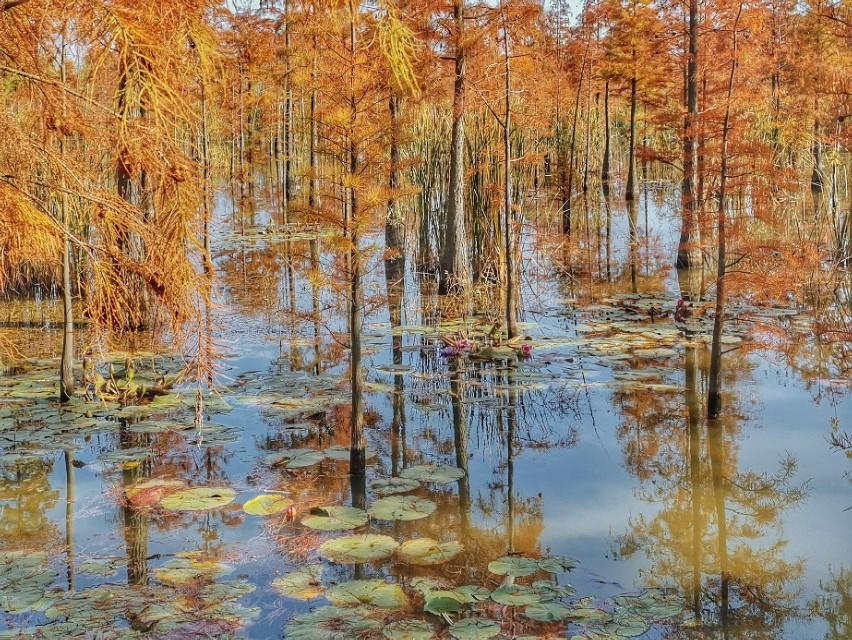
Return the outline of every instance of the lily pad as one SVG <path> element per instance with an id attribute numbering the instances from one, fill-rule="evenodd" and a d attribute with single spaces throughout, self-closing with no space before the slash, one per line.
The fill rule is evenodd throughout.
<path id="1" fill-rule="evenodd" d="M 497 575 L 505 575 L 513 577 L 524 577 L 534 574 L 540 568 L 537 560 L 520 556 L 505 556 L 489 563 L 488 570 Z"/>
<path id="2" fill-rule="evenodd" d="M 423 620 L 409 619 L 392 622 L 383 629 L 383 635 L 390 640 L 431 640 L 434 634 L 434 630 L 430 624 Z"/>
<path id="3" fill-rule="evenodd" d="M 320 462 L 326 457 L 323 451 L 307 450 L 289 458 L 284 466 L 289 469 L 300 468 L 311 466 Z"/>
<path id="4" fill-rule="evenodd" d="M 436 510 L 436 504 L 430 500 L 413 496 L 404 496 L 394 495 L 377 500 L 369 509 L 369 515 L 379 520 L 396 520 L 409 521 L 425 518 Z"/>
<path id="5" fill-rule="evenodd" d="M 551 556 L 538 560 L 539 569 L 554 574 L 560 574 L 569 572 L 578 565 L 578 561 L 565 556 Z"/>
<path id="6" fill-rule="evenodd" d="M 612 622 L 605 627 L 607 631 L 613 632 L 616 636 L 628 638 L 637 637 L 646 633 L 650 627 L 650 623 L 643 616 L 628 612 L 620 612 L 615 615 Z"/>
<path id="7" fill-rule="evenodd" d="M 519 605 L 530 605 L 540 602 L 541 596 L 528 586 L 512 584 L 503 584 L 490 594 L 491 599 L 500 604 L 516 606 Z"/>
<path id="8" fill-rule="evenodd" d="M 582 607 L 570 609 L 567 617 L 580 624 L 604 624 L 612 621 L 612 615 L 608 612 L 598 608 Z"/>
<path id="9" fill-rule="evenodd" d="M 384 608 L 400 608 L 408 605 L 408 599 L 401 587 L 397 584 L 386 582 L 382 579 L 371 579 L 367 580 L 354 580 L 333 586 L 327 590 L 327 598 L 333 603 L 339 605 L 361 604 Z"/>
<path id="10" fill-rule="evenodd" d="M 159 568 L 154 569 L 154 575 L 159 582 L 170 585 L 188 585 L 203 582 L 211 582 L 220 575 L 228 570 L 226 566 L 216 562 L 179 557 L 171 560 Z"/>
<path id="11" fill-rule="evenodd" d="M 279 578 L 272 581 L 272 585 L 275 590 L 282 595 L 299 600 L 305 601 L 313 599 L 323 594 L 324 589 L 321 583 L 322 569 L 322 565 L 317 564 L 308 566 Z"/>
<path id="12" fill-rule="evenodd" d="M 243 510 L 248 514 L 253 515 L 266 516 L 281 512 L 286 509 L 294 503 L 292 499 L 277 495 L 264 494 L 255 497 L 247 501 L 243 504 Z"/>
<path id="13" fill-rule="evenodd" d="M 287 625 L 284 636 L 285 640 L 351 640 L 370 633 L 378 632 L 382 626 L 380 622 L 369 617 L 369 610 L 363 607 L 350 608 L 348 607 L 324 606 L 313 611 L 295 616 Z"/>
<path id="14" fill-rule="evenodd" d="M 415 490 L 421 486 L 420 482 L 414 479 L 398 477 L 388 477 L 375 480 L 370 484 L 370 489 L 375 493 L 382 496 L 409 492 Z"/>
<path id="15" fill-rule="evenodd" d="M 441 484 L 456 481 L 465 476 L 464 471 L 460 468 L 447 465 L 416 465 L 405 469 L 400 473 L 400 477 L 417 481 Z"/>
<path id="16" fill-rule="evenodd" d="M 463 550 L 463 545 L 458 542 L 439 542 L 430 538 L 419 538 L 404 542 L 397 550 L 397 554 L 400 560 L 410 564 L 423 566 L 440 564 L 451 559 Z"/>
<path id="17" fill-rule="evenodd" d="M 329 506 L 312 509 L 310 514 L 302 520 L 302 524 L 310 528 L 322 531 L 333 531 L 350 530 L 366 525 L 369 519 L 366 511 L 354 507 L 340 506 Z"/>
<path id="18" fill-rule="evenodd" d="M 554 622 L 562 620 L 570 615 L 572 609 L 560 603 L 559 602 L 540 602 L 531 604 L 524 609 L 524 615 L 528 618 L 542 622 Z"/>
<path id="19" fill-rule="evenodd" d="M 196 511 L 217 509 L 230 504 L 237 495 L 233 489 L 226 487 L 197 487 L 176 492 L 165 496 L 160 503 L 163 508 L 179 511 Z"/>
<path id="20" fill-rule="evenodd" d="M 494 637 L 500 633 L 501 629 L 499 624 L 491 620 L 479 618 L 467 618 L 458 621 L 449 626 L 450 635 L 457 640 L 488 640 Z"/>
<path id="21" fill-rule="evenodd" d="M 426 597 L 424 611 L 441 616 L 448 614 L 455 614 L 461 611 L 464 604 L 462 597 L 452 591 L 444 591 L 442 590 L 429 592 Z"/>
<path id="22" fill-rule="evenodd" d="M 399 545 L 394 539 L 385 535 L 366 534 L 346 536 L 326 541 L 319 548 L 319 553 L 324 557 L 332 561 L 342 563 L 363 563 L 387 558 L 394 552 Z"/>

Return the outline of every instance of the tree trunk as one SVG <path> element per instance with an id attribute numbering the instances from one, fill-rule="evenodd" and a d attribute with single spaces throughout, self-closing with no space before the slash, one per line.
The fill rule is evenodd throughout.
<path id="1" fill-rule="evenodd" d="M 464 0 L 454 0 L 455 41 L 455 72 L 450 160 L 449 189 L 446 220 L 441 246 L 439 288 L 439 294 L 447 294 L 454 288 L 465 290 L 470 284 L 470 268 L 467 255 L 464 192 L 465 165 L 464 158 L 465 129 L 464 124 L 465 79 L 466 65 L 463 40 L 464 34 Z"/>
<path id="2" fill-rule="evenodd" d="M 728 155 L 728 142 L 730 127 L 730 117 L 731 99 L 736 77 L 738 42 L 737 30 L 742 8 L 742 3 L 733 25 L 732 51 L 723 124 L 721 147 L 721 158 L 718 208 L 717 213 L 717 241 L 718 245 L 716 295 L 715 313 L 712 338 L 710 367 L 708 385 L 708 418 L 715 419 L 721 411 L 721 340 L 724 326 L 726 254 L 726 198 Z"/>
<path id="3" fill-rule="evenodd" d="M 637 106 L 637 78 L 635 72 L 631 79 L 630 85 L 631 89 L 630 96 L 630 115 L 629 138 L 628 163 L 628 167 L 625 198 L 628 202 L 635 200 L 635 176 L 636 172 L 635 151 L 636 110 Z"/>
<path id="4" fill-rule="evenodd" d="M 74 327 L 71 268 L 72 248 L 70 237 L 70 214 L 68 206 L 64 172 L 60 178 L 59 211 L 64 236 L 62 273 L 63 291 L 63 343 L 60 368 L 60 402 L 67 402 L 74 396 L 75 384 L 73 373 L 74 345 Z M 66 82 L 65 59 L 65 43 L 63 34 L 60 56 L 60 80 L 63 86 Z M 60 132 L 59 137 L 59 156 L 64 161 L 66 145 L 65 134 Z M 62 104 L 62 113 L 65 114 L 65 94 L 63 91 Z"/>
<path id="5" fill-rule="evenodd" d="M 699 47 L 698 0 L 689 0 L 688 45 L 688 55 L 685 92 L 687 110 L 684 122 L 683 141 L 682 217 L 681 228 L 676 264 L 677 268 L 687 268 L 697 265 L 693 247 L 696 224 L 695 173 L 697 151 L 695 134 L 698 112 L 697 62 Z"/>
<path id="6" fill-rule="evenodd" d="M 562 196 L 563 201 L 562 208 L 562 221 L 563 233 L 567 235 L 571 235 L 571 201 L 573 189 L 573 179 L 575 171 L 575 165 L 576 155 L 575 151 L 576 141 L 576 134 L 581 94 L 588 54 L 588 44 L 587 44 L 580 72 L 574 108 L 570 147 L 570 159 L 567 180 L 567 187 Z"/>
<path id="7" fill-rule="evenodd" d="M 604 185 L 608 184 L 610 177 L 610 124 L 609 101 L 609 79 L 605 80 L 604 95 L 604 146 L 602 163 L 601 180 Z"/>
<path id="8" fill-rule="evenodd" d="M 313 51 L 311 75 L 310 116 L 310 143 L 309 156 L 310 170 L 309 193 L 308 203 L 311 211 L 315 211 L 319 204 L 318 148 L 318 131 L 317 110 L 318 106 L 317 85 L 318 63 L 317 38 L 314 34 L 313 41 Z"/>
<path id="9" fill-rule="evenodd" d="M 505 316 L 508 338 L 513 339 L 518 335 L 515 282 L 515 228 L 511 203 L 512 183 L 512 172 L 510 137 L 511 133 L 511 72 L 509 48 L 509 37 L 503 3 L 501 0 L 500 8 L 503 25 L 504 49 L 504 104 L 503 127 L 504 179 L 503 207 L 504 211 L 504 264 L 506 289 L 505 294 Z"/>
<path id="10" fill-rule="evenodd" d="M 357 123 L 357 106 L 355 89 L 356 77 L 356 9 L 355 0 L 349 0 L 350 42 L 351 67 L 350 72 L 350 94 L 349 167 L 350 179 L 346 188 L 349 203 L 345 229 L 350 240 L 348 259 L 350 283 L 349 316 L 350 350 L 351 409 L 350 438 L 350 475 L 354 478 L 364 478 L 366 473 L 365 439 L 363 417 L 363 383 L 361 334 L 362 322 L 362 302 L 360 239 L 359 201 L 353 178 L 358 174 L 358 150 L 354 134 Z M 356 486 L 360 488 L 361 482 L 356 485 L 353 479 L 353 502 L 361 499 L 360 492 L 355 491 Z"/>

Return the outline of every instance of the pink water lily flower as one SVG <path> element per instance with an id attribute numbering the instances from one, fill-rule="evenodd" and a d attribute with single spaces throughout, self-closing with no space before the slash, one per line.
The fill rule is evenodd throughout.
<path id="1" fill-rule="evenodd" d="M 521 344 L 520 351 L 522 358 L 529 358 L 532 354 L 533 349 L 532 345 L 528 343 Z"/>

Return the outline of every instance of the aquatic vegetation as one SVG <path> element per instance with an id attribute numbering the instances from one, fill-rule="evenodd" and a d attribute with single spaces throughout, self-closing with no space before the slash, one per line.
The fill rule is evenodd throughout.
<path id="1" fill-rule="evenodd" d="M 369 534 L 346 536 L 329 540 L 321 544 L 318 550 L 320 555 L 334 562 L 343 563 L 359 563 L 376 561 L 390 557 L 399 545 L 397 541 L 387 535 Z"/>
<path id="2" fill-rule="evenodd" d="M 313 529 L 324 531 L 352 530 L 366 525 L 369 519 L 368 513 L 361 509 L 343 506 L 330 506 L 326 507 L 318 507 L 311 510 L 311 514 L 302 520 L 302 524 Z"/>
<path id="3" fill-rule="evenodd" d="M 405 496 L 394 495 L 376 500 L 368 509 L 369 515 L 373 518 L 381 520 L 398 520 L 405 521 L 416 520 L 427 517 L 436 510 L 437 505 L 430 500 L 413 496 Z"/>
<path id="4" fill-rule="evenodd" d="M 178 511 L 203 511 L 221 508 L 231 503 L 236 498 L 236 493 L 233 489 L 226 487 L 196 487 L 189 489 L 176 491 L 165 496 L 160 503 L 163 508 Z"/>
<path id="5" fill-rule="evenodd" d="M 293 500 L 282 496 L 265 494 L 250 499 L 243 504 L 243 509 L 247 514 L 254 515 L 267 516 L 275 514 L 285 510 L 293 504 Z"/>

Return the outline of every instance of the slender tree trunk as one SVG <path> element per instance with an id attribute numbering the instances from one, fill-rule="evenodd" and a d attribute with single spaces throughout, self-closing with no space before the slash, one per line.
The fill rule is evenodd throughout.
<path id="1" fill-rule="evenodd" d="M 289 0 L 285 0 L 283 9 L 284 15 L 284 52 L 285 60 L 283 134 L 284 138 L 283 145 L 284 154 L 282 184 L 282 220 L 284 224 L 289 223 L 289 207 L 292 196 L 292 169 L 293 147 L 292 116 L 292 87 L 290 63 L 290 50 L 291 40 L 289 18 Z"/>
<path id="2" fill-rule="evenodd" d="M 635 181 L 636 167 L 635 154 L 636 120 L 637 96 L 637 78 L 635 72 L 631 79 L 630 85 L 631 89 L 630 94 L 630 115 L 629 138 L 628 163 L 628 167 L 625 198 L 628 202 L 635 200 Z"/>
<path id="3" fill-rule="evenodd" d="M 683 143 L 682 217 L 681 228 L 676 264 L 678 268 L 696 267 L 693 245 L 696 226 L 695 169 L 697 161 L 697 151 L 695 135 L 698 113 L 697 61 L 699 49 L 698 0 L 689 0 L 688 45 L 688 55 L 685 92 L 686 96 L 687 110 L 684 122 Z"/>
<path id="4" fill-rule="evenodd" d="M 735 84 L 738 48 L 738 23 L 743 8 L 741 4 L 733 25 L 732 50 L 722 134 L 719 197 L 717 216 L 717 241 L 718 245 L 716 295 L 715 313 L 712 338 L 710 368 L 708 386 L 708 418 L 715 419 L 721 411 L 721 340 L 723 331 L 726 290 L 725 284 L 726 262 L 726 198 L 728 155 L 728 143 L 730 128 L 730 114 L 732 93 Z"/>
<path id="5" fill-rule="evenodd" d="M 588 54 L 588 42 L 586 48 L 581 68 L 577 88 L 573 117 L 570 147 L 570 159 L 567 180 L 567 187 L 562 196 L 563 201 L 562 208 L 562 221 L 563 233 L 567 235 L 571 235 L 571 211 L 573 187 L 573 179 L 575 171 L 576 152 L 576 134 L 580 102 Z"/>
<path id="6" fill-rule="evenodd" d="M 356 67 L 356 0 L 349 0 L 350 44 L 351 67 L 349 81 L 350 123 L 348 156 L 350 179 L 346 188 L 349 202 L 346 229 L 350 242 L 348 261 L 350 282 L 349 319 L 350 348 L 351 410 L 350 474 L 354 478 L 363 478 L 366 473 L 366 447 L 363 417 L 363 384 L 361 332 L 362 324 L 362 301 L 360 238 L 360 216 L 358 195 L 353 181 L 359 170 L 358 149 L 355 134 L 357 124 Z M 353 484 L 353 503 L 360 498 L 360 490 L 356 497 L 355 484 Z"/>
<path id="7" fill-rule="evenodd" d="M 508 337 L 512 339 L 518 336 L 515 282 L 515 226 L 511 203 L 512 185 L 511 138 L 511 74 L 508 26 L 506 21 L 505 8 L 501 0 L 500 8 L 503 25 L 504 51 L 504 103 L 503 126 L 504 179 L 503 199 L 504 219 L 504 264 L 506 288 L 505 315 Z"/>
<path id="8" fill-rule="evenodd" d="M 812 146 L 813 166 L 811 181 L 811 187 L 813 192 L 822 192 L 824 187 L 822 167 L 822 144 L 820 139 L 821 131 L 818 117 L 815 116 L 813 128 L 813 142 Z M 814 104 L 816 111 L 817 103 L 815 98 Z"/>
<path id="9" fill-rule="evenodd" d="M 70 237 L 70 216 L 65 185 L 64 172 L 60 179 L 59 210 L 64 236 L 62 276 L 63 288 L 63 343 L 60 367 L 60 402 L 67 402 L 74 396 L 75 384 L 73 373 L 74 347 L 74 326 L 71 271 L 72 247 Z M 64 87 L 66 81 L 65 58 L 65 42 L 63 33 L 60 56 L 60 81 Z M 64 160 L 66 149 L 66 134 L 59 132 L 59 157 Z M 62 113 L 65 114 L 65 95 L 63 91 L 62 104 Z"/>
<path id="10" fill-rule="evenodd" d="M 311 77 L 310 112 L 310 146 L 309 153 L 310 157 L 309 206 L 313 212 L 319 205 L 318 144 L 318 128 L 317 111 L 318 105 L 317 86 L 318 64 L 317 36 L 313 35 L 313 47 Z"/>
<path id="11" fill-rule="evenodd" d="M 610 124 L 609 101 L 609 79 L 606 78 L 604 88 L 604 146 L 602 163 L 601 180 L 604 185 L 608 185 L 610 177 Z"/>
<path id="12" fill-rule="evenodd" d="M 439 294 L 447 294 L 454 287 L 465 291 L 470 284 L 470 267 L 467 254 L 464 191 L 465 164 L 464 157 L 465 134 L 464 115 L 466 64 L 464 46 L 464 0 L 454 0 L 455 44 L 455 79 L 454 83 L 449 186 L 446 221 L 441 246 L 440 265 Z"/>

